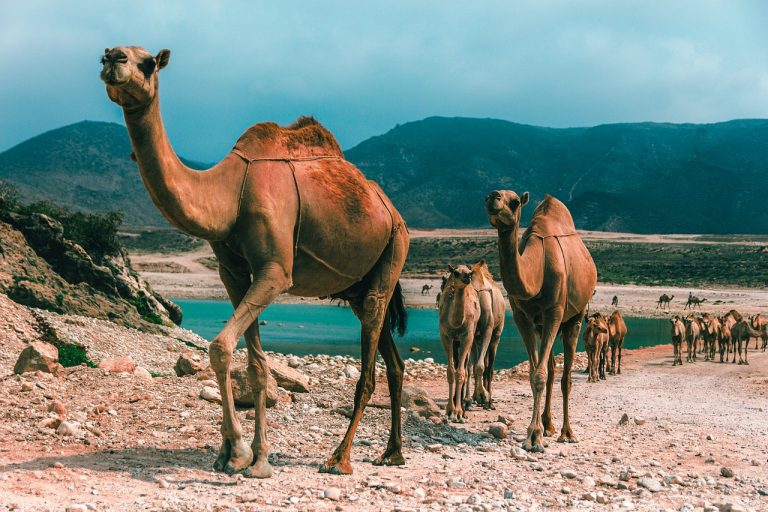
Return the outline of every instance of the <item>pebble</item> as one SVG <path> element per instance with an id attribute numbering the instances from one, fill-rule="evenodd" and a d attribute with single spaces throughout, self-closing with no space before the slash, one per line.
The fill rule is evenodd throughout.
<path id="1" fill-rule="evenodd" d="M 221 396 L 218 390 L 212 387 L 208 386 L 204 386 L 200 392 L 200 398 L 213 403 L 221 404 Z"/>
<path id="2" fill-rule="evenodd" d="M 492 423 L 489 427 L 488 431 L 494 438 L 499 439 L 505 439 L 508 434 L 508 426 L 504 423 L 499 422 L 495 423 Z"/>
<path id="3" fill-rule="evenodd" d="M 629 418 L 628 414 L 624 413 L 619 421 L 619 425 L 623 425 L 621 426 L 628 424 L 629 420 Z"/>
<path id="4" fill-rule="evenodd" d="M 341 490 L 335 487 L 326 488 L 323 492 L 323 498 L 331 500 L 336 501 L 340 500 L 341 496 Z"/>
<path id="5" fill-rule="evenodd" d="M 710 435 L 707 435 L 706 438 L 708 441 L 713 441 L 714 439 L 714 435 L 713 437 L 710 433 Z"/>
<path id="6" fill-rule="evenodd" d="M 350 365 L 346 365 L 344 372 L 346 376 L 347 377 L 351 379 L 358 379 L 360 376 L 360 371 L 354 366 Z"/>
<path id="7" fill-rule="evenodd" d="M 476 493 L 472 493 L 467 499 L 466 503 L 470 505 L 480 505 L 482 501 L 482 499 L 480 495 Z"/>
<path id="8" fill-rule="evenodd" d="M 622 470 L 619 475 L 619 480 L 623 481 L 625 482 L 630 480 L 630 475 L 628 471 Z"/>
<path id="9" fill-rule="evenodd" d="M 514 459 L 519 460 L 526 460 L 528 456 L 527 452 L 520 447 L 516 446 L 515 446 L 511 448 L 511 452 L 510 454 Z"/>
<path id="10" fill-rule="evenodd" d="M 79 431 L 79 425 L 75 422 L 64 421 L 60 424 L 56 430 L 56 434 L 63 436 L 75 436 Z"/>
<path id="11" fill-rule="evenodd" d="M 64 416 L 67 414 L 67 410 L 63 403 L 57 400 L 55 400 L 49 404 L 48 408 L 48 412 L 53 412 L 60 416 Z"/>
<path id="12" fill-rule="evenodd" d="M 635 417 L 634 419 L 634 423 L 639 426 L 645 425 L 646 421 L 644 418 L 640 417 Z"/>
<path id="13" fill-rule="evenodd" d="M 591 477 L 589 476 L 585 476 L 582 480 L 583 485 L 586 487 L 591 488 L 595 486 L 596 484 L 595 480 Z"/>
<path id="14" fill-rule="evenodd" d="M 653 478 L 649 477 L 643 477 L 638 480 L 638 486 L 645 488 L 651 492 L 655 493 L 661 491 L 662 487 L 661 483 L 657 480 Z"/>
<path id="15" fill-rule="evenodd" d="M 23 392 L 27 392 L 32 390 L 33 388 L 34 390 L 34 386 L 32 383 L 28 382 L 24 382 L 21 387 L 21 391 Z"/>
<path id="16" fill-rule="evenodd" d="M 504 499 L 509 500 L 515 499 L 515 494 L 512 490 L 508 489 L 505 489 L 504 492 L 504 496 L 503 494 Z"/>
<path id="17" fill-rule="evenodd" d="M 720 472 L 721 476 L 728 478 L 733 478 L 734 474 L 733 470 L 729 467 L 724 466 L 720 468 Z"/>
<path id="18" fill-rule="evenodd" d="M 715 461 L 715 459 L 711 456 L 709 456 L 705 461 L 705 463 L 714 463 Z"/>
<path id="19" fill-rule="evenodd" d="M 566 494 L 570 494 L 571 492 L 571 491 L 570 487 L 565 486 L 561 488 L 561 493 Z"/>
<path id="20" fill-rule="evenodd" d="M 572 470 L 563 470 L 559 472 L 561 476 L 566 479 L 572 479 L 576 478 L 577 474 Z"/>
<path id="21" fill-rule="evenodd" d="M 414 489 L 413 494 L 415 498 L 422 500 L 426 498 L 426 493 L 424 489 L 419 487 L 419 488 Z"/>
<path id="22" fill-rule="evenodd" d="M 84 512 L 88 511 L 88 509 L 87 505 L 83 504 L 74 504 L 65 508 L 65 512 Z"/>
<path id="23" fill-rule="evenodd" d="M 588 492 L 583 494 L 582 493 L 581 499 L 585 501 L 595 502 L 597 498 L 597 497 L 596 493 L 592 492 Z"/>
<path id="24" fill-rule="evenodd" d="M 727 503 L 716 504 L 717 508 L 718 508 L 719 512 L 745 512 L 745 508 L 741 505 L 737 503 L 729 502 L 725 502 Z"/>

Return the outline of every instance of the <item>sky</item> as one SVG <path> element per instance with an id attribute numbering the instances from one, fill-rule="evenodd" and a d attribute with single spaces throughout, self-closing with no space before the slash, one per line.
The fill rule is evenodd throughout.
<path id="1" fill-rule="evenodd" d="M 489 117 L 542 126 L 567 127 L 622 122 L 715 122 L 739 118 L 768 118 L 768 1 L 587 0 L 441 1 L 422 0 L 269 2 L 265 1 L 70 1 L 0 0 L 0 152 L 46 130 L 88 119 L 123 123 L 121 109 L 109 101 L 98 77 L 103 49 L 120 45 L 140 45 L 155 53 L 164 47 L 171 50 L 170 65 L 160 72 L 162 113 L 172 143 L 180 155 L 209 163 L 221 159 L 247 127 L 262 120 L 288 124 L 300 115 L 314 115 L 336 135 L 344 150 L 400 124 L 433 116 Z"/>

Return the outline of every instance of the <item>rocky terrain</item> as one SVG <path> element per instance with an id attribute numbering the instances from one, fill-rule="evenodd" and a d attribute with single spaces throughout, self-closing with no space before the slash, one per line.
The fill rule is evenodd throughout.
<path id="1" fill-rule="evenodd" d="M 266 482 L 211 472 L 218 444 L 220 412 L 202 343 L 196 347 L 193 334 L 159 336 L 98 321 L 34 311 L 0 297 L 0 510 L 174 510 L 248 511 L 253 510 L 589 510 L 764 510 L 768 505 L 768 438 L 765 434 L 768 355 L 753 352 L 750 366 L 700 362 L 672 368 L 670 346 L 625 352 L 623 374 L 596 384 L 586 384 L 586 376 L 577 370 L 571 399 L 572 425 L 581 442 L 567 446 L 551 442 L 544 454 L 528 454 L 518 448 L 529 419 L 531 400 L 526 365 L 498 373 L 494 391 L 496 411 L 471 410 L 466 424 L 444 424 L 439 417 L 446 393 L 445 368 L 428 360 L 406 363 L 405 466 L 380 468 L 370 463 L 385 447 L 389 422 L 388 399 L 382 368 L 378 368 L 378 388 L 362 421 L 353 450 L 353 476 L 320 475 L 318 468 L 338 442 L 346 428 L 359 362 L 349 357 L 310 356 L 301 357 L 270 354 L 271 361 L 310 388 L 307 394 L 277 374 L 274 405 L 267 412 L 275 475 Z M 12 369 L 21 350 L 46 339 L 47 329 L 82 343 L 87 358 L 101 369 L 84 364 L 62 369 L 55 374 L 38 371 L 15 374 Z M 253 434 L 252 415 L 246 407 L 238 412 L 248 438 Z M 556 384 L 553 409 L 556 425 L 561 417 L 560 392 Z M 134 365 L 122 366 L 127 356 Z"/>

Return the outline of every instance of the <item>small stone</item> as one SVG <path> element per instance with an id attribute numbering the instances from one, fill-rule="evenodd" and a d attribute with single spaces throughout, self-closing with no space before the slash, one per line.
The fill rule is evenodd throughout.
<path id="1" fill-rule="evenodd" d="M 214 403 L 221 404 L 221 396 L 218 390 L 209 386 L 205 386 L 201 389 L 199 397 L 203 399 Z"/>
<path id="2" fill-rule="evenodd" d="M 639 426 L 645 425 L 646 421 L 644 418 L 640 417 L 635 417 L 634 419 L 634 423 Z"/>
<path id="3" fill-rule="evenodd" d="M 575 471 L 571 470 L 563 470 L 559 472 L 561 476 L 566 479 L 572 479 L 576 478 L 577 475 Z"/>
<path id="4" fill-rule="evenodd" d="M 467 498 L 466 503 L 470 505 L 480 505 L 482 501 L 482 499 L 480 495 L 476 493 L 473 493 Z"/>
<path id="5" fill-rule="evenodd" d="M 710 434 L 706 436 L 706 438 L 708 441 L 712 441 L 714 440 L 714 436 Z"/>
<path id="6" fill-rule="evenodd" d="M 354 366 L 350 365 L 346 365 L 344 372 L 347 378 L 352 379 L 358 379 L 360 376 L 360 371 Z"/>
<path id="7" fill-rule="evenodd" d="M 153 380 L 151 373 L 146 369 L 137 365 L 133 372 L 134 377 L 149 382 Z"/>
<path id="8" fill-rule="evenodd" d="M 581 499 L 585 501 L 595 502 L 597 498 L 597 497 L 596 493 L 592 492 L 588 492 L 583 494 L 582 493 Z"/>
<path id="9" fill-rule="evenodd" d="M 14 367 L 14 373 L 19 374 L 29 372 L 40 371 L 53 374 L 58 374 L 63 368 L 58 361 L 58 350 L 54 345 L 44 342 L 33 342 L 22 350 Z"/>
<path id="10" fill-rule="evenodd" d="M 113 373 L 133 373 L 136 367 L 135 363 L 130 356 L 109 358 L 100 361 L 98 367 Z"/>
<path id="11" fill-rule="evenodd" d="M 661 483 L 657 480 L 653 478 L 649 477 L 643 477 L 638 480 L 638 486 L 642 487 L 653 493 L 661 491 L 662 487 Z"/>
<path id="12" fill-rule="evenodd" d="M 565 486 L 561 488 L 561 493 L 566 494 L 570 494 L 571 492 L 571 491 L 570 487 Z"/>
<path id="13" fill-rule="evenodd" d="M 55 468 L 56 469 L 61 469 L 65 466 L 62 463 L 57 461 L 58 462 L 53 463 L 51 467 Z"/>
<path id="14" fill-rule="evenodd" d="M 494 438 L 499 439 L 505 439 L 508 434 L 508 426 L 504 423 L 499 422 L 495 423 L 492 423 L 489 427 L 488 431 Z"/>
<path id="15" fill-rule="evenodd" d="M 734 473 L 732 469 L 729 467 L 724 466 L 720 468 L 720 472 L 721 476 L 728 478 L 730 478 L 734 477 Z"/>
<path id="16" fill-rule="evenodd" d="M 426 493 L 424 489 L 419 487 L 419 488 L 414 489 L 413 494 L 414 497 L 420 500 L 422 500 L 426 498 Z"/>
<path id="17" fill-rule="evenodd" d="M 34 389 L 34 385 L 32 383 L 28 382 L 24 382 L 21 387 L 21 391 L 24 392 L 28 392 L 33 390 Z"/>
<path id="18" fill-rule="evenodd" d="M 508 489 L 505 489 L 503 498 L 507 500 L 511 500 L 515 499 L 515 494 L 512 490 Z"/>
<path id="19" fill-rule="evenodd" d="M 48 408 L 48 412 L 53 412 L 58 415 L 63 417 L 67 414 L 67 410 L 63 403 L 59 401 L 55 400 L 49 404 Z"/>
<path id="20" fill-rule="evenodd" d="M 158 482 L 159 487 L 163 489 L 168 489 L 170 485 L 168 481 L 164 479 L 161 478 Z"/>
<path id="21" fill-rule="evenodd" d="M 595 480 L 591 477 L 589 476 L 585 476 L 582 480 L 583 485 L 586 487 L 591 488 L 595 486 L 596 484 Z"/>
<path id="22" fill-rule="evenodd" d="M 330 500 L 337 501 L 341 500 L 341 490 L 335 487 L 326 488 L 323 492 L 323 497 Z"/>
<path id="23" fill-rule="evenodd" d="M 626 510 L 634 510 L 635 508 L 634 503 L 629 500 L 625 500 L 621 502 L 621 508 L 625 509 Z"/>
<path id="24" fill-rule="evenodd" d="M 725 502 L 727 503 L 716 504 L 717 508 L 718 508 L 719 512 L 745 512 L 745 508 L 741 505 L 736 503 L 730 502 Z"/>
<path id="25" fill-rule="evenodd" d="M 56 432 L 58 435 L 65 436 L 75 436 L 79 431 L 79 425 L 75 422 L 64 421 L 57 427 Z"/>
<path id="26" fill-rule="evenodd" d="M 619 476 L 619 480 L 625 482 L 630 480 L 630 475 L 628 471 L 624 470 L 620 472 Z"/>
<path id="27" fill-rule="evenodd" d="M 710 456 L 705 459 L 705 463 L 710 463 L 710 464 L 715 462 L 715 459 L 711 456 Z"/>
<path id="28" fill-rule="evenodd" d="M 608 499 L 602 492 L 598 492 L 596 496 L 596 502 L 600 504 L 606 504 L 608 503 Z"/>
<path id="29" fill-rule="evenodd" d="M 629 420 L 629 418 L 628 414 L 624 413 L 619 421 L 619 425 L 623 426 L 624 425 L 628 424 Z"/>
<path id="30" fill-rule="evenodd" d="M 74 504 L 69 506 L 65 507 L 65 512 L 86 512 L 89 510 L 86 504 Z"/>
<path id="31" fill-rule="evenodd" d="M 512 446 L 510 454 L 514 459 L 519 460 L 527 460 L 528 455 L 527 452 L 520 447 L 516 446 Z"/>

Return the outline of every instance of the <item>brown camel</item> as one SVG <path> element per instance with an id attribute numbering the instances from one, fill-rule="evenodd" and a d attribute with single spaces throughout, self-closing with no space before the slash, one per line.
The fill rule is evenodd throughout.
<path id="1" fill-rule="evenodd" d="M 223 419 L 221 429 L 223 441 L 213 468 L 231 474 L 245 469 L 245 476 L 270 477 L 265 408 L 268 363 L 261 345 L 257 316 L 282 292 L 303 296 L 328 296 L 347 299 L 361 323 L 361 375 L 356 388 L 353 414 L 344 438 L 321 470 L 337 473 L 351 474 L 350 451 L 355 433 L 375 384 L 375 359 L 377 348 L 385 361 L 391 401 L 392 424 L 387 448 L 375 463 L 400 466 L 404 461 L 401 451 L 401 391 L 404 365 L 395 347 L 389 327 L 405 328 L 405 313 L 398 281 L 410 240 L 403 219 L 378 186 L 366 180 L 360 171 L 344 159 L 336 139 L 315 120 L 304 117 L 285 129 L 273 123 L 260 123 L 246 130 L 227 157 L 207 171 L 196 172 L 183 165 L 172 149 L 160 116 L 158 72 L 168 64 L 171 52 L 162 49 L 155 57 L 139 46 L 105 49 L 101 74 L 110 99 L 122 107 L 139 170 L 152 200 L 170 223 L 184 232 L 209 241 L 220 263 L 220 275 L 236 311 L 210 345 L 209 354 L 222 396 Z M 247 344 L 249 378 L 255 390 L 255 436 L 251 447 L 243 440 L 241 426 L 235 414 L 229 370 L 235 345 L 243 333 Z"/>
<path id="2" fill-rule="evenodd" d="M 494 409 L 491 386 L 492 386 L 494 362 L 504 326 L 505 302 L 501 291 L 494 279 L 484 259 L 472 266 L 472 283 L 478 294 L 480 309 L 480 318 L 478 319 L 472 351 L 472 357 L 475 381 L 474 401 L 487 409 Z"/>
<path id="3" fill-rule="evenodd" d="M 667 294 L 662 294 L 657 302 L 657 306 L 656 309 L 663 308 L 665 305 L 668 309 L 671 301 L 674 297 L 674 295 L 670 296 L 666 295 Z"/>
<path id="4" fill-rule="evenodd" d="M 627 333 L 627 329 L 626 324 L 620 312 L 616 309 L 607 320 L 609 335 L 609 345 L 611 352 L 611 361 L 609 373 L 612 375 L 621 374 L 621 364 L 622 350 L 624 339 Z M 616 357 L 618 351 L 618 366 L 616 366 Z"/>
<path id="5" fill-rule="evenodd" d="M 527 192 L 519 196 L 514 191 L 493 191 L 486 199 L 486 208 L 490 222 L 498 231 L 501 270 L 504 286 L 508 294 L 514 320 L 525 343 L 529 358 L 529 376 L 534 398 L 531 422 L 522 448 L 531 451 L 543 451 L 543 436 L 555 434 L 551 413 L 551 393 L 555 370 L 553 344 L 558 332 L 562 333 L 564 348 L 564 365 L 561 387 L 563 395 L 563 423 L 558 442 L 577 442 L 569 422 L 568 404 L 571 387 L 572 364 L 582 320 L 596 285 L 597 273 L 591 255 L 576 232 L 572 217 L 565 205 L 549 195 L 536 207 L 529 225 L 519 241 L 518 236 L 522 207 L 528 202 L 529 196 Z M 546 390 L 544 413 L 540 414 L 541 399 Z M 536 345 L 537 335 L 541 341 L 538 351 Z"/>
<path id="6" fill-rule="evenodd" d="M 605 358 L 604 353 L 609 341 L 608 326 L 606 319 L 600 313 L 596 313 L 588 318 L 583 335 L 583 342 L 587 355 L 588 377 L 587 382 L 594 383 L 605 378 L 604 371 Z"/>
<path id="7" fill-rule="evenodd" d="M 748 320 L 743 318 L 734 324 L 731 330 L 731 335 L 734 345 L 734 351 L 738 346 L 739 364 L 748 365 L 748 349 L 751 336 L 752 337 L 759 337 L 760 333 L 752 328 Z"/>
<path id="8" fill-rule="evenodd" d="M 704 343 L 705 360 L 714 360 L 716 350 L 715 346 L 718 339 L 720 339 L 720 335 L 722 328 L 719 320 L 716 316 L 711 316 L 705 313 L 702 317 L 702 336 Z"/>
<path id="9" fill-rule="evenodd" d="M 682 343 L 685 337 L 685 326 L 678 315 L 670 319 L 671 325 L 671 335 L 674 355 L 673 362 L 673 366 L 683 364 L 681 355 L 682 349 Z"/>
<path id="10" fill-rule="evenodd" d="M 618 296 L 614 295 L 612 299 L 611 306 L 614 307 L 618 307 L 618 301 L 619 303 Z"/>
<path id="11" fill-rule="evenodd" d="M 692 309 L 695 307 L 698 307 L 707 300 L 706 298 L 702 299 L 697 298 L 699 297 L 694 296 L 690 293 L 689 292 L 689 296 L 685 306 L 684 305 L 684 310 L 689 308 Z"/>
<path id="12" fill-rule="evenodd" d="M 696 361 L 696 345 L 701 333 L 701 326 L 697 318 L 692 314 L 684 319 L 685 327 L 685 337 L 687 348 L 687 362 L 691 363 Z"/>
<path id="13" fill-rule="evenodd" d="M 743 320 L 743 316 L 737 311 L 732 308 L 721 320 L 721 344 L 720 348 L 721 362 L 723 362 L 723 354 L 725 354 L 725 361 L 727 362 L 731 353 L 733 354 L 733 358 L 732 363 L 736 363 L 736 342 L 733 330 L 734 326 L 739 322 Z"/>
<path id="14" fill-rule="evenodd" d="M 463 264 L 456 267 L 449 266 L 450 275 L 443 290 L 439 305 L 439 327 L 441 342 L 445 352 L 447 361 L 447 376 L 449 391 L 446 412 L 447 419 L 462 422 L 466 416 L 465 411 L 469 394 L 468 371 L 469 358 L 475 338 L 477 324 L 481 314 L 478 293 L 471 284 L 473 272 Z"/>
<path id="15" fill-rule="evenodd" d="M 760 314 L 757 314 L 750 319 L 750 323 L 751 327 L 760 333 L 760 338 L 762 341 L 762 351 L 765 352 L 768 345 L 768 320 Z M 755 349 L 757 350 L 758 346 L 756 345 Z"/>

